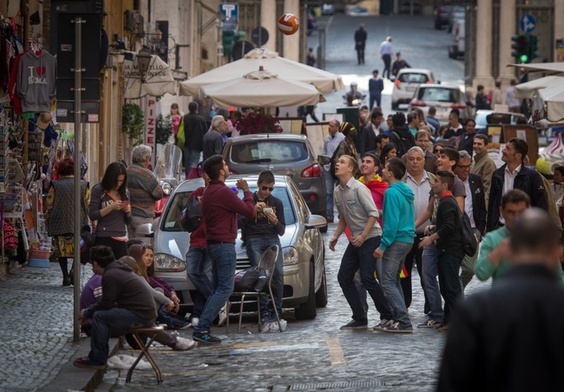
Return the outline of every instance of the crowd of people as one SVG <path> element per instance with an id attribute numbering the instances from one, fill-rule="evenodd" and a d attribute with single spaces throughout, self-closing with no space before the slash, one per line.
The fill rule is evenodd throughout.
<path id="1" fill-rule="evenodd" d="M 236 261 L 235 244 L 238 227 L 242 229 L 246 248 L 252 266 L 257 267 L 262 253 L 272 245 L 280 246 L 280 237 L 285 233 L 285 217 L 283 203 L 272 194 L 276 179 L 270 170 L 259 173 L 256 192 L 250 192 L 247 182 L 241 178 L 236 185 L 245 193 L 242 200 L 224 182 L 230 172 L 222 156 L 214 153 L 203 162 L 204 186 L 194 191 L 189 198 L 197 198 L 202 207 L 202 222 L 190 235 L 190 246 L 187 256 L 187 275 L 197 288 L 192 313 L 187 320 L 177 316 L 180 300 L 173 287 L 155 273 L 153 249 L 140 239 L 133 237 L 137 226 L 144 223 L 152 205 L 162 196 L 162 189 L 146 165 L 150 160 L 151 148 L 142 144 L 133 149 L 131 165 L 127 169 L 121 161 L 110 164 L 105 172 L 101 183 L 94 186 L 90 195 L 88 184 L 83 183 L 84 201 L 83 206 L 84 224 L 88 224 L 87 213 L 93 223 L 94 238 L 90 254 L 94 274 L 82 291 L 80 319 L 84 333 L 91 337 L 91 351 L 88 357 L 79 358 L 74 361 L 75 366 L 103 368 L 108 360 L 108 338 L 125 334 L 127 329 L 158 324 L 166 326 L 166 330 L 157 334 L 156 341 L 175 350 L 189 350 L 196 345 L 196 341 L 207 344 L 220 343 L 220 339 L 210 333 L 213 324 L 220 326 L 226 321 L 230 296 L 234 289 Z M 65 197 L 73 192 L 63 192 L 72 182 L 73 161 L 62 164 L 62 178 L 55 181 L 48 200 L 48 220 L 61 232 L 57 248 L 61 266 L 67 268 L 66 257 L 72 257 L 72 213 L 65 215 L 62 203 L 72 204 Z M 287 323 L 282 319 L 283 277 L 282 253 L 278 253 L 272 280 L 273 299 L 261 297 L 262 332 L 285 331 Z M 184 329 L 193 327 L 192 340 L 172 335 L 166 331 Z M 63 268 L 63 285 L 71 284 L 68 271 Z M 220 121 L 212 122 L 213 129 L 225 127 L 223 116 Z M 135 348 L 137 343 L 127 336 L 130 345 Z M 62 224 L 55 225 L 54 219 L 61 220 Z"/>
<path id="2" fill-rule="evenodd" d="M 449 332 L 446 357 L 454 355 L 451 341 L 458 342 L 459 334 L 480 334 L 470 328 L 456 328 L 465 313 L 477 313 L 475 302 L 462 303 L 465 289 L 474 276 L 481 280 L 511 282 L 512 264 L 536 261 L 515 256 L 517 250 L 528 246 L 544 258 L 543 267 L 549 272 L 535 271 L 540 279 L 563 282 L 562 268 L 554 251 L 553 234 L 547 235 L 550 247 L 541 252 L 538 236 L 522 243 L 513 238 L 514 232 L 520 238 L 530 232 L 525 222 L 543 222 L 557 233 L 563 229 L 555 207 L 562 202 L 562 177 L 564 168 L 558 168 L 555 183 L 549 185 L 544 177 L 527 165 L 528 144 L 518 137 L 508 140 L 502 152 L 503 167 L 497 168 L 487 152 L 488 136 L 476 134 L 474 119 L 460 119 L 456 108 L 450 112 L 448 125 L 442 126 L 435 121 L 433 109 L 426 117 L 419 110 L 406 114 L 398 112 L 386 118 L 378 107 L 371 112 L 361 107 L 359 130 L 350 123 L 331 119 L 321 155 L 331 156 L 331 162 L 322 168 L 327 187 L 327 221 L 338 223 L 328 246 L 333 252 L 343 233 L 348 241 L 339 269 L 337 279 L 353 316 L 340 329 L 367 329 L 369 321 L 368 293 L 378 313 L 374 330 L 399 334 L 412 333 L 414 329 L 408 310 L 412 302 L 412 269 L 416 266 L 425 298 L 424 309 L 427 318 L 415 327 Z M 222 325 L 227 316 L 229 296 L 233 293 L 236 263 L 235 241 L 239 227 L 252 265 L 257 266 L 262 253 L 272 245 L 279 245 L 285 231 L 284 206 L 273 194 L 275 177 L 271 171 L 262 171 L 257 179 L 257 192 L 250 192 L 248 183 L 240 178 L 236 185 L 244 194 L 241 199 L 225 183 L 230 171 L 216 147 L 230 126 L 222 115 L 216 115 L 202 139 L 203 163 L 204 186 L 191 194 L 202 204 L 202 224 L 190 235 L 190 247 L 187 257 L 187 273 L 197 290 L 192 313 L 186 322 L 175 317 L 180 301 L 172 286 L 155 274 L 151 246 L 130 240 L 136 228 L 148 220 L 154 201 L 162 198 L 162 189 L 147 167 L 152 149 L 143 145 L 134 148 L 130 167 L 118 162 L 108 165 L 101 182 L 90 191 L 87 183 L 83 184 L 82 214 L 94 223 L 95 240 L 91 260 L 95 274 L 84 289 L 80 317 L 84 331 L 92 337 L 90 356 L 75 360 L 76 366 L 103 367 L 107 361 L 109 336 L 123 335 L 131 327 L 165 324 L 169 330 L 193 327 L 192 340 L 176 337 L 165 331 L 158 335 L 156 341 L 175 350 L 189 350 L 198 342 L 206 344 L 221 343 L 221 339 L 211 333 L 212 325 Z M 61 179 L 54 181 L 47 202 L 47 222 L 61 226 L 56 237 L 56 247 L 63 274 L 63 285 L 71 284 L 65 260 L 73 255 L 71 217 L 64 212 L 66 189 L 72 181 L 73 164 L 72 160 L 60 164 Z M 274 300 L 264 297 L 261 303 L 263 332 L 285 331 L 287 323 L 282 319 L 283 275 L 282 258 L 279 254 L 273 277 Z M 482 246 L 471 255 L 465 251 L 464 220 Z M 196 152 L 187 147 L 185 163 L 190 174 Z M 441 384 L 454 382 L 451 374 L 442 375 Z M 453 362 L 444 360 L 443 369 L 454 367 Z M 505 297 L 495 290 L 491 296 Z M 518 275 L 513 280 L 524 279 L 524 274 Z"/>
<path id="3" fill-rule="evenodd" d="M 330 157 L 332 162 L 323 167 L 327 190 L 327 221 L 339 223 L 329 246 L 333 250 L 341 234 L 346 232 L 349 242 L 341 263 L 339 282 L 352 311 L 352 321 L 343 325 L 343 329 L 366 328 L 368 324 L 366 301 L 366 290 L 374 300 L 379 320 L 374 329 L 398 333 L 411 333 L 413 328 L 407 312 L 412 300 L 412 268 L 416 265 L 425 297 L 425 314 L 429 317 L 416 327 L 448 331 L 452 314 L 474 274 L 481 281 L 506 275 L 509 265 L 504 251 L 497 247 L 511 234 L 512 222 L 524 209 L 534 207 L 542 209 L 558 227 L 562 227 L 556 206 L 562 204 L 560 169 L 554 184 L 549 185 L 545 178 L 527 165 L 528 144 L 520 138 L 509 139 L 502 150 L 503 167 L 498 168 L 488 153 L 489 136 L 476 133 L 474 119 L 461 119 L 456 108 L 450 112 L 448 125 L 438 126 L 432 109 L 426 117 L 419 111 L 391 114 L 385 123 L 383 112 L 377 107 L 370 112 L 366 106 L 360 110 L 361 127 L 357 130 L 350 122 L 329 121 L 329 133 L 324 141 L 322 155 Z M 476 239 L 484 242 L 481 251 L 465 255 L 462 225 L 463 219 L 468 219 Z M 559 262 L 553 273 L 562 281 L 562 271 Z M 361 280 L 353 280 L 358 270 Z M 513 206 L 518 200 L 519 210 Z"/>

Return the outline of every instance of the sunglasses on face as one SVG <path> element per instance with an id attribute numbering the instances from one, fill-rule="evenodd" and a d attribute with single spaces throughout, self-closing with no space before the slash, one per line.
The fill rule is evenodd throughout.
<path id="1" fill-rule="evenodd" d="M 262 191 L 270 190 L 268 191 L 272 192 L 274 189 L 274 187 L 261 186 Z"/>

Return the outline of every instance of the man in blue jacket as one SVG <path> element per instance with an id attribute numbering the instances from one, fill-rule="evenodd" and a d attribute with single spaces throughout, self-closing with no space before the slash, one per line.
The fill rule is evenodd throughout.
<path id="1" fill-rule="evenodd" d="M 402 160 L 398 158 L 392 158 L 386 162 L 382 175 L 383 179 L 390 184 L 384 195 L 383 213 L 383 232 L 380 245 L 374 252 L 374 257 L 379 259 L 378 274 L 385 294 L 393 310 L 393 321 L 376 329 L 393 333 L 413 333 L 413 328 L 406 307 L 400 282 L 400 274 L 406 257 L 413 245 L 415 235 L 414 200 L 414 194 L 410 187 L 402 181 L 406 168 Z"/>

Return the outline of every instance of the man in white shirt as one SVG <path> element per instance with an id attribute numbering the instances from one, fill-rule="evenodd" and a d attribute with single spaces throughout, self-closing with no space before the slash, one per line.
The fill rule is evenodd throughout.
<path id="1" fill-rule="evenodd" d="M 321 155 L 332 157 L 340 143 L 346 138 L 339 130 L 340 124 L 338 120 L 331 120 L 329 123 L 329 133 L 324 142 Z M 326 218 L 328 223 L 332 223 L 334 220 L 334 207 L 333 196 L 335 185 L 335 180 L 330 171 L 330 164 L 323 165 L 323 174 L 325 178 L 326 186 Z"/>
<path id="2" fill-rule="evenodd" d="M 547 211 L 549 207 L 547 192 L 541 176 L 537 171 L 530 169 L 523 164 L 523 162 L 528 152 L 528 145 L 524 140 L 517 138 L 512 138 L 506 144 L 502 152 L 502 160 L 506 163 L 492 174 L 492 178 L 489 195 L 487 226 L 487 231 L 490 232 L 505 224 L 503 218 L 500 213 L 501 200 L 502 196 L 512 189 L 521 189 L 531 198 L 531 206 L 541 208 Z"/>
<path id="3" fill-rule="evenodd" d="M 376 260 L 373 255 L 375 249 L 380 245 L 382 230 L 377 221 L 379 214 L 369 189 L 354 177 L 358 171 L 358 163 L 356 159 L 348 155 L 341 155 L 337 161 L 335 171 L 340 183 L 335 190 L 335 200 L 339 213 L 339 222 L 334 234 L 329 243 L 329 248 L 333 251 L 340 235 L 349 227 L 352 233 L 347 247 L 342 259 L 338 274 L 338 280 L 344 295 L 352 311 L 352 321 L 342 326 L 341 329 L 366 329 L 368 324 L 367 316 L 354 280 L 356 272 L 360 271 L 361 282 L 371 296 L 380 315 L 380 324 L 387 324 L 393 317 L 391 306 L 385 296 L 381 286 L 375 278 Z"/>
<path id="4" fill-rule="evenodd" d="M 483 185 L 480 176 L 470 172 L 472 162 L 472 158 L 466 150 L 459 151 L 460 159 L 454 171 L 457 176 L 464 184 L 466 191 L 465 205 L 464 212 L 468 215 L 472 228 L 477 239 L 480 241 L 485 232 L 486 220 L 485 194 Z M 461 272 L 460 276 L 462 283 L 464 289 L 474 276 L 474 265 L 478 256 L 478 251 L 474 256 L 465 255 L 461 265 Z"/>
<path id="5" fill-rule="evenodd" d="M 380 46 L 380 51 L 381 57 L 384 63 L 384 69 L 381 77 L 386 77 L 390 80 L 391 65 L 393 54 L 392 37 L 388 36 L 385 41 L 382 42 Z M 387 71 L 387 76 L 385 75 Z"/>

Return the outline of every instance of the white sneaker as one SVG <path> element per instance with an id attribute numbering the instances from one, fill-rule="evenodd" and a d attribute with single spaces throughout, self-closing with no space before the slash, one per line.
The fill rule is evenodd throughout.
<path id="1" fill-rule="evenodd" d="M 280 319 L 280 322 L 281 332 L 284 332 L 286 329 L 287 325 L 287 321 L 283 319 Z"/>
<path id="2" fill-rule="evenodd" d="M 264 333 L 269 333 L 274 332 L 273 328 L 273 324 L 275 323 L 269 322 L 265 323 L 264 322 L 261 332 Z"/>
<path id="3" fill-rule="evenodd" d="M 194 319 L 193 317 L 191 323 L 193 327 L 197 326 L 199 322 L 199 318 L 198 317 L 194 317 Z"/>
<path id="4" fill-rule="evenodd" d="M 181 337 L 177 337 L 176 343 L 172 346 L 175 351 L 184 351 L 192 349 L 198 345 L 195 341 L 185 338 Z"/>
<path id="5" fill-rule="evenodd" d="M 219 313 L 218 327 L 224 325 L 227 319 L 228 315 L 227 316 L 226 306 L 224 305 L 221 309 Z"/>

